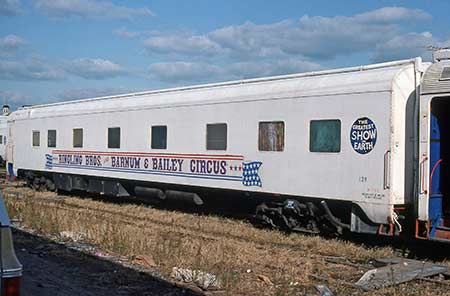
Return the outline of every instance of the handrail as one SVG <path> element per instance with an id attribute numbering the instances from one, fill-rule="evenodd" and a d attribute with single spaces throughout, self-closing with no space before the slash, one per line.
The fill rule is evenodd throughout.
<path id="1" fill-rule="evenodd" d="M 390 189 L 390 171 L 389 167 L 390 153 L 391 151 L 389 150 L 388 149 L 384 155 L 384 169 L 383 188 L 386 189 Z"/>
<path id="2" fill-rule="evenodd" d="M 433 193 L 432 188 L 432 182 L 434 173 L 438 166 L 442 163 L 443 159 L 439 159 L 433 166 L 433 167 L 430 174 L 429 188 L 429 192 L 432 193 Z"/>
<path id="3" fill-rule="evenodd" d="M 421 183 L 420 181 L 420 194 L 427 194 L 427 190 L 425 184 L 425 163 L 428 159 L 429 158 L 425 156 L 421 162 L 420 163 L 419 171 Z"/>

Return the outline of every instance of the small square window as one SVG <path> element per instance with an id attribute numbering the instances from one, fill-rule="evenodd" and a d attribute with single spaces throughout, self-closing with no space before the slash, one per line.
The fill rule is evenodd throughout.
<path id="1" fill-rule="evenodd" d="M 206 149 L 209 150 L 226 150 L 227 148 L 227 124 L 223 123 L 218 123 L 220 124 L 207 124 L 207 145 Z"/>
<path id="2" fill-rule="evenodd" d="M 280 121 L 276 121 L 272 122 L 259 122 L 259 134 L 258 145 L 259 151 L 283 151 L 284 149 L 285 127 L 284 122 Z"/>
<path id="3" fill-rule="evenodd" d="M 340 152 L 341 148 L 341 120 L 312 120 L 310 123 L 310 152 L 330 152 L 335 153 Z"/>
<path id="4" fill-rule="evenodd" d="M 82 148 L 83 146 L 83 129 L 81 128 L 76 128 L 78 129 L 73 129 L 73 147 L 76 148 Z"/>
<path id="5" fill-rule="evenodd" d="M 120 148 L 120 127 L 115 127 L 113 128 L 108 128 L 108 148 Z"/>
<path id="6" fill-rule="evenodd" d="M 441 74 L 440 80 L 450 80 L 450 67 L 444 67 Z"/>
<path id="7" fill-rule="evenodd" d="M 152 126 L 151 129 L 151 148 L 154 149 L 167 149 L 167 126 Z"/>
<path id="8" fill-rule="evenodd" d="M 33 147 L 39 147 L 40 145 L 40 132 L 38 131 L 33 131 L 32 134 L 32 143 Z"/>
<path id="9" fill-rule="evenodd" d="M 56 147 L 56 130 L 48 130 L 48 147 L 52 147 L 52 148 Z"/>

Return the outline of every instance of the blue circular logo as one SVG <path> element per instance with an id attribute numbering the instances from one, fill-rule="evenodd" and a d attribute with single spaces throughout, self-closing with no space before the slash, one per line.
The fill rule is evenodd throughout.
<path id="1" fill-rule="evenodd" d="M 366 154 L 370 152 L 374 149 L 376 143 L 377 137 L 377 130 L 375 125 L 373 121 L 367 117 L 363 117 L 356 120 L 353 124 L 351 128 L 350 135 L 350 140 L 352 147 L 357 153 L 362 154 Z"/>

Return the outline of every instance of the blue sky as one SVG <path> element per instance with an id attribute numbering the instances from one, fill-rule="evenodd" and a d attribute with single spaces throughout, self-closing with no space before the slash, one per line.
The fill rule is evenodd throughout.
<path id="1" fill-rule="evenodd" d="M 202 0 L 180 1 L 171 0 L 149 1 L 43 0 L 0 0 L 0 104 L 6 100 L 14 108 L 21 105 L 59 101 L 185 85 L 309 71 L 365 64 L 420 56 L 429 60 L 431 55 L 424 46 L 450 46 L 449 1 L 293 1 L 270 1 L 242 0 L 212 1 Z"/>

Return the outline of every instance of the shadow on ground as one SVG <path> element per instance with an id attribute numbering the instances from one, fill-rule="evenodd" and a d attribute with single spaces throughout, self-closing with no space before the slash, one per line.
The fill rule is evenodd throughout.
<path id="1" fill-rule="evenodd" d="M 188 295 L 202 295 L 197 292 L 184 288 L 178 287 L 164 280 L 146 273 L 137 271 L 107 260 L 80 252 L 52 242 L 46 239 L 17 230 L 13 230 L 14 244 L 17 256 L 23 265 L 22 290 L 21 295 L 65 295 L 69 296 L 76 295 L 156 295 L 161 296 Z"/>

